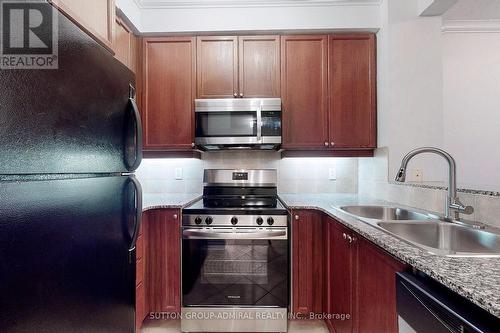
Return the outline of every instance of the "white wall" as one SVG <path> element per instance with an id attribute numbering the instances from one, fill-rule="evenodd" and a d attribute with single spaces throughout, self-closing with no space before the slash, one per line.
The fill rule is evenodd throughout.
<path id="1" fill-rule="evenodd" d="M 412 149 L 423 146 L 443 146 L 442 87 L 442 62 L 441 17 L 418 17 L 418 0 L 385 0 L 383 10 L 382 27 L 378 35 L 378 147 L 387 147 L 389 156 L 388 172 L 391 178 L 395 176 L 403 156 Z M 445 164 L 439 157 L 429 156 L 416 157 L 411 164 L 410 169 L 421 169 L 427 181 L 438 181 L 444 179 Z"/>
<path id="2" fill-rule="evenodd" d="M 117 5 L 142 33 L 161 33 L 217 31 L 287 30 L 312 29 L 378 29 L 380 25 L 380 19 L 379 0 L 333 1 L 255 1 L 161 1 L 117 0 Z"/>
<path id="3" fill-rule="evenodd" d="M 379 27 L 379 7 L 370 3 L 366 5 L 352 6 L 345 5 L 329 6 L 254 7 L 220 8 L 142 8 L 142 31 L 146 33 L 155 32 L 182 32 L 215 31 L 273 30 L 300 29 L 353 29 L 364 28 L 375 29 Z"/>
<path id="4" fill-rule="evenodd" d="M 134 0 L 115 0 L 116 5 L 125 15 L 140 32 L 142 28 L 141 23 L 142 25 L 141 18 L 141 12 L 139 8 Z"/>
<path id="5" fill-rule="evenodd" d="M 444 136 L 445 148 L 457 159 L 458 169 L 458 179 L 461 187 L 500 191 L 500 157 L 498 145 L 500 138 L 500 30 L 496 33 L 444 33 L 443 61 L 444 85 Z"/>

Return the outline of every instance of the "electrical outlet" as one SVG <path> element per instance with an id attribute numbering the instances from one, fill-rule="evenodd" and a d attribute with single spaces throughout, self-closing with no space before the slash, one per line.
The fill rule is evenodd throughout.
<path id="1" fill-rule="evenodd" d="M 421 170 L 419 169 L 412 169 L 411 172 L 411 181 L 418 182 L 422 182 L 423 180 L 423 175 Z"/>
<path id="2" fill-rule="evenodd" d="M 329 180 L 336 180 L 337 176 L 336 175 L 336 169 L 334 168 L 330 168 L 329 171 Z"/>
<path id="3" fill-rule="evenodd" d="M 183 178 L 183 169 L 181 168 L 175 168 L 175 179 L 178 180 L 182 180 Z"/>

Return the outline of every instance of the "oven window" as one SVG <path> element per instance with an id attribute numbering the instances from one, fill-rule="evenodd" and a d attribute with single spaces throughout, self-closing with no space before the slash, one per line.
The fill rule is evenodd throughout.
<path id="1" fill-rule="evenodd" d="M 257 131 L 256 127 L 257 121 L 256 116 L 256 112 L 248 111 L 250 112 L 196 112 L 196 137 L 236 137 L 257 136 Z"/>
<path id="2" fill-rule="evenodd" d="M 183 278 L 183 306 L 250 306 L 273 307 L 288 307 L 288 246 L 286 240 L 203 240 L 183 239 L 183 266 L 182 270 Z"/>

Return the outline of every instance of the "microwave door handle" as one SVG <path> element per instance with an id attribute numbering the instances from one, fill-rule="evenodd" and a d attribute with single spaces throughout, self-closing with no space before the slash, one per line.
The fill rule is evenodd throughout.
<path id="1" fill-rule="evenodd" d="M 186 239 L 262 239 L 283 238 L 287 236 L 287 231 L 285 230 L 272 231 L 250 232 L 220 232 L 206 231 L 195 229 L 187 229 L 183 231 L 183 238 Z"/>
<path id="2" fill-rule="evenodd" d="M 257 141 L 259 141 L 259 143 L 262 139 L 262 108 L 263 107 L 259 106 L 256 111 L 257 119 L 257 125 L 256 123 L 257 129 Z"/>

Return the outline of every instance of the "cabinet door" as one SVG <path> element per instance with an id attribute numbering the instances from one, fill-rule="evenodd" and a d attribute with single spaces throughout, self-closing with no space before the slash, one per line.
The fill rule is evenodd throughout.
<path id="1" fill-rule="evenodd" d="M 214 37 L 208 36 L 197 37 L 197 94 L 198 98 L 234 98 L 238 92 L 238 37 L 234 36 L 229 36 L 225 37 L 221 36 Z"/>
<path id="2" fill-rule="evenodd" d="M 238 38 L 239 52 L 239 97 L 251 98 L 258 97 L 263 98 L 280 97 L 280 41 L 279 36 L 242 36 Z"/>
<path id="3" fill-rule="evenodd" d="M 329 86 L 330 100 L 329 104 L 330 122 L 330 145 L 334 148 L 376 148 L 376 71 L 375 48 L 375 36 L 371 34 L 344 35 L 340 34 L 330 36 L 329 45 Z"/>
<path id="4" fill-rule="evenodd" d="M 293 289 L 293 312 L 307 315 L 310 313 L 321 313 L 323 309 L 324 283 L 324 244 L 322 240 L 323 230 L 323 225 L 320 213 L 312 211 L 295 211 L 293 216 L 292 233 L 293 237 L 292 244 L 292 259 L 293 265 L 292 279 Z"/>
<path id="5" fill-rule="evenodd" d="M 335 314 L 350 316 L 350 318 L 345 320 L 337 319 L 332 319 L 330 322 L 336 333 L 353 332 L 355 313 L 356 278 L 357 274 L 355 265 L 357 254 L 357 241 L 349 243 L 345 236 L 352 236 L 353 232 L 338 223 L 330 220 L 333 225 L 331 232 L 331 246 L 330 250 L 332 257 L 330 261 L 330 271 L 329 282 L 331 286 L 330 299 L 330 313 Z M 370 330 L 365 332 L 371 332 Z"/>
<path id="6" fill-rule="evenodd" d="M 396 288 L 395 273 L 406 269 L 407 265 L 397 260 L 374 245 L 363 239 L 359 240 L 358 272 L 358 276 L 357 280 L 359 291 L 357 299 L 357 310 L 359 314 L 357 317 L 357 332 L 390 333 L 398 333 L 398 323 L 396 307 Z"/>
<path id="7" fill-rule="evenodd" d="M 195 38 L 187 37 L 173 37 L 171 38 L 146 38 L 143 45 L 144 63 L 143 123 L 144 133 L 144 149 L 149 150 L 191 149 L 194 135 L 194 113 L 193 109 L 195 93 Z"/>
<path id="8" fill-rule="evenodd" d="M 115 31 L 113 41 L 113 48 L 115 52 L 115 57 L 124 64 L 130 68 L 132 60 L 131 58 L 132 50 L 132 35 L 131 31 L 127 26 L 118 16 L 115 20 Z"/>
<path id="9" fill-rule="evenodd" d="M 154 210 L 148 212 L 148 240 L 146 281 L 147 279 L 147 294 L 149 302 L 149 310 L 155 312 L 180 312 L 180 306 L 180 218 L 179 211 L 174 209 L 166 209 L 164 210 Z"/>
<path id="10" fill-rule="evenodd" d="M 65 14 L 99 43 L 113 53 L 112 42 L 113 44 L 113 34 L 115 18 L 115 0 L 88 0 L 84 1 L 80 0 L 49 0 L 49 2 Z"/>
<path id="11" fill-rule="evenodd" d="M 312 149 L 325 148 L 328 144 L 327 82 L 327 67 L 328 37 L 321 35 L 313 36 L 283 36 L 281 40 L 281 94 L 283 101 L 283 147 L 290 149 Z"/>

